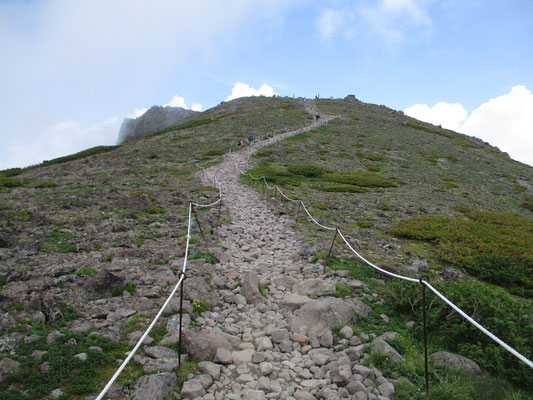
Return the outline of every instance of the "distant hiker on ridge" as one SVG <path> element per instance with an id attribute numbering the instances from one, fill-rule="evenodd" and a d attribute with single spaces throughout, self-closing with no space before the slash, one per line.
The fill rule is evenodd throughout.
<path id="1" fill-rule="evenodd" d="M 250 135 L 248 139 L 249 141 L 249 146 L 251 147 L 253 144 L 254 136 L 252 135 Z"/>
<path id="2" fill-rule="evenodd" d="M 244 139 L 242 136 L 240 139 L 239 146 L 242 147 L 243 147 L 244 143 Z"/>

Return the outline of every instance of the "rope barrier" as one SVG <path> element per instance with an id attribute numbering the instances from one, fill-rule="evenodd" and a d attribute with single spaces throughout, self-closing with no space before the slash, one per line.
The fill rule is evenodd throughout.
<path id="1" fill-rule="evenodd" d="M 116 372 L 99 394 L 96 400 L 101 400 L 105 395 L 140 347 L 157 322 L 160 317 L 168 305 L 178 289 L 181 287 L 186 276 L 187 266 L 190 244 L 192 219 L 193 207 L 211 207 L 221 202 L 222 200 L 222 193 L 221 186 L 215 176 L 215 179 L 219 186 L 219 199 L 213 203 L 205 205 L 191 202 L 189 202 L 187 235 L 186 236 L 186 244 L 183 267 L 179 275 L 180 276 L 172 291 L 163 305 L 151 323 L 132 350 L 129 353 Z M 181 341 L 181 329 L 180 331 L 180 343 Z M 179 355 L 181 362 L 181 352 Z"/>
<path id="2" fill-rule="evenodd" d="M 516 350 L 500 339 L 472 318 L 436 289 L 428 282 L 422 279 L 417 279 L 390 272 L 374 264 L 365 258 L 358 252 L 353 247 L 338 228 L 325 226 L 317 221 L 309 212 L 303 201 L 290 199 L 281 191 L 277 185 L 270 187 L 267 182 L 265 177 L 256 178 L 247 172 L 239 170 L 241 174 L 247 175 L 256 180 L 263 179 L 266 186 L 270 189 L 277 189 L 283 197 L 290 201 L 299 202 L 311 220 L 318 226 L 324 229 L 332 231 L 335 230 L 337 234 L 341 237 L 343 241 L 356 256 L 365 263 L 374 269 L 386 275 L 402 280 L 427 286 L 432 291 L 442 300 L 453 309 L 457 312 L 471 324 L 514 356 L 533 369 L 533 362 Z"/>

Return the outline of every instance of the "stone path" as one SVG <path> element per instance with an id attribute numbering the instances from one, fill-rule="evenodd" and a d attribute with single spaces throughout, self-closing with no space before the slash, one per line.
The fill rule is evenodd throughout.
<path id="1" fill-rule="evenodd" d="M 210 168 L 207 173 L 216 175 L 223 188 L 224 207 L 228 208 L 232 222 L 217 229 L 216 235 L 222 239 L 225 255 L 220 271 L 223 275 L 241 281 L 241 286 L 231 290 L 220 290 L 224 305 L 213 312 L 204 312 L 200 318 L 202 330 L 188 339 L 193 346 L 206 348 L 213 342 L 214 361 L 200 362 L 197 373 L 184 383 L 180 398 L 217 399 L 284 399 L 288 400 L 333 399 L 389 399 L 395 388 L 378 370 L 365 367 L 361 363 L 367 356 L 363 352 L 369 337 L 364 334 L 355 337 L 349 325 L 342 329 L 334 342 L 332 330 L 335 326 L 354 323 L 356 314 L 368 314 L 370 308 L 359 300 L 342 300 L 331 296 L 335 291 L 335 282 L 343 281 L 357 289 L 362 287 L 360 282 L 348 280 L 346 275 L 327 278 L 316 264 L 310 264 L 303 254 L 300 237 L 292 228 L 293 222 L 285 215 L 274 214 L 254 190 L 238 183 L 239 169 L 247 170 L 251 154 L 260 148 L 282 139 L 317 127 L 331 120 L 332 116 L 321 115 L 319 120 L 302 129 L 286 133 L 256 144 L 246 150 L 229 154 L 224 163 Z M 313 102 L 307 99 L 303 105 L 312 116 L 319 113 Z M 266 290 L 266 298 L 258 291 L 258 282 Z"/>

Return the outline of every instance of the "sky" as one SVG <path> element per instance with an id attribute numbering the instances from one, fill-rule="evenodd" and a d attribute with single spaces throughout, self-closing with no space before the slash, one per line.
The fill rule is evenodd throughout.
<path id="1" fill-rule="evenodd" d="M 95 146 L 116 144 L 122 119 L 140 116 L 152 105 L 177 106 L 202 111 L 239 96 L 266 95 L 342 98 L 351 93 L 366 103 L 382 104 L 417 118 L 483 139 L 509 153 L 515 159 L 533 166 L 533 0 L 195 0 L 0 0 L 0 161 L 0 169 L 26 166 Z"/>

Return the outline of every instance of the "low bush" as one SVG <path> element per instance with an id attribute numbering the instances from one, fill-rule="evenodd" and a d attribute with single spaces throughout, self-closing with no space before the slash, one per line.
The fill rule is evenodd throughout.
<path id="1" fill-rule="evenodd" d="M 505 290 L 472 279 L 461 282 L 436 282 L 432 284 L 460 308 L 496 335 L 504 339 L 510 345 L 530 359 L 533 355 L 533 338 L 530 334 L 533 328 L 533 305 L 531 301 L 510 295 Z M 474 360 L 483 368 L 497 375 L 505 377 L 521 387 L 533 387 L 533 371 L 473 326 L 430 291 L 426 290 L 428 308 L 427 313 L 429 337 L 433 345 L 465 356 Z M 421 320 L 421 291 L 419 286 L 405 281 L 393 281 L 380 289 L 386 298 L 386 303 L 397 313 L 411 315 L 412 319 Z M 422 340 L 423 332 L 420 324 L 415 324 L 413 333 L 418 340 Z"/>
<path id="2" fill-rule="evenodd" d="M 533 297 L 533 220 L 514 214 L 486 212 L 479 211 L 466 207 L 463 211 L 467 218 L 446 218 L 434 215 L 428 215 L 418 216 L 409 220 L 400 222 L 391 230 L 396 236 L 419 240 L 428 240 L 433 242 L 436 246 L 439 257 L 443 261 L 464 267 L 474 275 L 486 281 L 506 288 L 513 293 L 527 297 Z"/>
<path id="3" fill-rule="evenodd" d="M 287 167 L 288 172 L 295 175 L 302 175 L 306 177 L 317 177 L 327 172 L 327 168 L 315 165 L 305 164 L 303 165 L 291 165 Z"/>
<path id="4" fill-rule="evenodd" d="M 50 234 L 44 238 L 40 242 L 40 250 L 47 253 L 53 252 L 66 253 L 72 252 L 76 252 L 76 242 L 75 244 L 76 237 L 70 233 L 55 231 Z"/>
<path id="5" fill-rule="evenodd" d="M 314 189 L 326 192 L 330 192 L 351 193 L 362 193 L 367 191 L 367 189 L 358 186 L 347 184 L 337 184 L 333 185 L 329 184 L 331 185 L 317 186 L 313 186 Z"/>
<path id="6" fill-rule="evenodd" d="M 393 187 L 397 186 L 396 184 L 387 178 L 379 174 L 371 172 L 361 171 L 353 171 L 348 173 L 333 173 L 325 174 L 324 178 L 330 181 L 343 184 L 347 184 L 364 187 Z"/>

